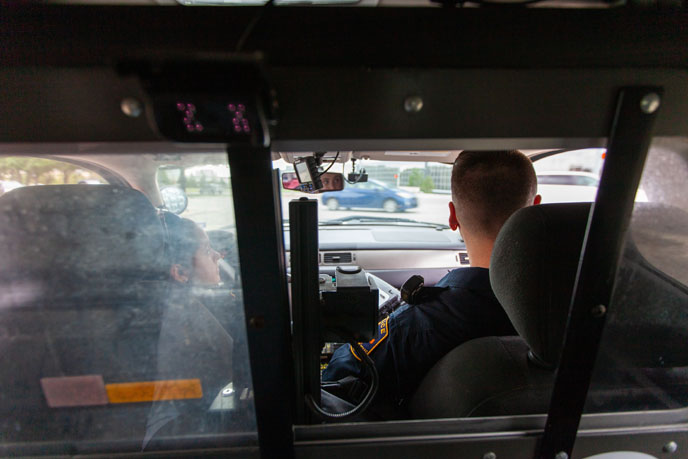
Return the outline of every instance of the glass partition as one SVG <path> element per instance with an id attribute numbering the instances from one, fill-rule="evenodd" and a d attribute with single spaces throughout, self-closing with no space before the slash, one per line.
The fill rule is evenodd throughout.
<path id="1" fill-rule="evenodd" d="M 130 452 L 232 445 L 257 446 L 255 414 L 234 223 L 233 201 L 226 154 L 197 154 L 84 155 L 67 159 L 56 155 L 40 158 L 0 157 L 0 178 L 4 186 L 0 199 L 0 388 L 0 451 L 23 450 L 26 454 L 58 452 Z M 179 216 L 165 207 L 160 191 L 164 186 L 177 186 L 177 196 L 189 201 Z"/>
<path id="2" fill-rule="evenodd" d="M 619 267 L 586 407 L 587 412 L 654 410 L 688 407 L 688 197 L 686 193 L 688 180 L 688 139 L 681 138 L 654 139 L 649 152 L 640 187 L 647 195 L 647 202 L 636 202 Z"/>

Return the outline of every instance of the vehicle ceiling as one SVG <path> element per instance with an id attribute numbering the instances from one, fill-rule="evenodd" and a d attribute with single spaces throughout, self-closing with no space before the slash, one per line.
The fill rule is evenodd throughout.
<path id="1" fill-rule="evenodd" d="M 640 4 L 641 2 L 630 0 L 489 0 L 463 0 L 455 2 L 461 7 L 502 6 L 506 7 L 521 6 L 532 8 L 560 8 L 575 9 L 592 8 L 601 9 L 616 8 L 628 5 Z M 129 5 L 172 6 L 181 5 L 190 6 L 206 6 L 210 5 L 225 6 L 258 6 L 267 4 L 269 0 L 51 0 L 46 3 L 57 4 L 86 5 L 90 4 L 105 5 Z M 326 6 L 330 5 L 356 7 L 441 7 L 443 2 L 430 0 L 273 0 L 273 5 L 304 6 Z M 642 5 L 647 6 L 652 4 L 681 5 L 683 0 L 662 1 L 656 0 L 643 2 Z"/>
<path id="2" fill-rule="evenodd" d="M 539 9 L 334 8 L 274 8 L 263 16 L 243 46 L 244 56 L 263 60 L 279 106 L 271 148 L 277 152 L 347 151 L 372 152 L 518 148 L 526 149 L 605 147 L 620 86 L 650 85 L 662 86 L 666 94 L 655 127 L 655 136 L 686 135 L 685 121 L 688 117 L 688 27 L 688 15 L 685 10 L 637 9 L 564 11 Z M 138 59 L 232 60 L 244 30 L 255 19 L 258 8 L 185 8 L 183 15 L 175 8 L 121 7 L 53 6 L 7 9 L 1 29 L 0 68 L 0 141 L 55 143 L 147 142 L 163 140 L 147 116 L 125 117 L 119 102 L 134 97 L 149 105 L 146 85 L 134 74 L 128 73 L 118 64 Z M 406 97 L 420 95 L 425 105 L 415 114 L 404 109 Z M 380 153 L 365 153 L 372 159 L 380 159 Z M 350 34 L 354 23 L 358 33 Z"/>

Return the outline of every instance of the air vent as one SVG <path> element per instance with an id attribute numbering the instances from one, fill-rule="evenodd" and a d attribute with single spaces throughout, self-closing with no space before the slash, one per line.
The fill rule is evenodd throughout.
<path id="1" fill-rule="evenodd" d="M 468 254 L 465 252 L 459 252 L 458 255 L 458 260 L 461 265 L 469 265 L 470 263 L 468 258 Z"/>
<path id="2" fill-rule="evenodd" d="M 352 253 L 348 252 L 340 252 L 336 253 L 324 253 L 324 264 L 337 264 L 352 263 Z"/>

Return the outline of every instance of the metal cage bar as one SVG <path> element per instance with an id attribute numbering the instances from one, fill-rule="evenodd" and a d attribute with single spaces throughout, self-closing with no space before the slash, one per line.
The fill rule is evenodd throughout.
<path id="1" fill-rule="evenodd" d="M 246 320 L 260 448 L 262 457 L 293 457 L 293 363 L 290 330 L 290 321 L 286 282 L 286 273 L 280 205 L 273 176 L 269 149 L 230 148 L 228 154 L 234 200 L 236 223 Z"/>
<path id="2" fill-rule="evenodd" d="M 639 184 L 651 138 L 653 126 L 661 100 L 662 88 L 654 87 L 631 87 L 620 90 L 610 133 L 606 160 L 603 170 L 596 200 L 591 210 L 569 315 L 561 358 L 557 372 L 546 427 L 538 457 L 564 459 L 570 457 L 583 410 L 610 301 L 618 262 L 624 243 L 624 238 L 632 213 L 636 191 Z"/>

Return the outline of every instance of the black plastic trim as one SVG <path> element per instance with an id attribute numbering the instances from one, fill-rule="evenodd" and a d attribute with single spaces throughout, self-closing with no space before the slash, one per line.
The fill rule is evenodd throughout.
<path id="1" fill-rule="evenodd" d="M 688 68 L 688 27 L 688 12 L 684 9 L 621 9 L 599 10 L 486 8 L 482 9 L 302 7 L 279 7 L 265 10 L 241 52 L 258 50 L 266 55 L 271 64 L 340 66 L 469 68 L 474 67 L 512 68 L 561 67 L 565 68 L 638 66 Z M 64 6 L 34 5 L 4 8 L 0 36 L 0 60 L 5 65 L 62 64 L 93 65 L 107 59 L 134 58 L 147 55 L 166 56 L 231 55 L 246 27 L 261 10 L 254 7 L 216 7 L 190 8 L 147 6 Z"/>
<path id="2" fill-rule="evenodd" d="M 608 311 L 618 263 L 624 243 L 633 208 L 636 191 L 641 177 L 648 149 L 651 141 L 653 125 L 659 109 L 647 114 L 641 108 L 643 98 L 653 94 L 661 100 L 663 89 L 656 87 L 623 88 L 619 93 L 608 145 L 606 161 L 603 169 L 597 196 L 591 210 L 569 315 L 563 349 L 556 376 L 545 432 L 538 457 L 551 459 L 561 452 L 571 456 L 585 402 L 606 317 L 605 311 Z"/>
<path id="3" fill-rule="evenodd" d="M 234 148 L 228 151 L 233 195 L 247 331 L 260 447 L 262 457 L 293 457 L 293 437 L 292 426 L 294 418 L 293 394 L 294 388 L 289 306 L 288 302 L 280 204 L 269 149 Z"/>
<path id="4" fill-rule="evenodd" d="M 320 404 L 320 351 L 322 347 L 320 336 L 321 331 L 318 259 L 318 225 L 317 201 L 305 197 L 289 202 L 290 244 L 292 248 L 290 253 L 291 263 L 291 280 L 293 333 L 296 385 L 296 419 L 298 423 L 308 423 L 312 419 L 311 412 L 305 409 L 305 396 L 311 394 L 316 404 Z"/>

